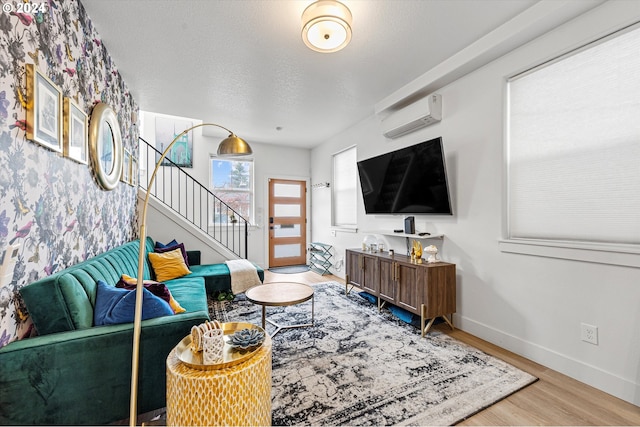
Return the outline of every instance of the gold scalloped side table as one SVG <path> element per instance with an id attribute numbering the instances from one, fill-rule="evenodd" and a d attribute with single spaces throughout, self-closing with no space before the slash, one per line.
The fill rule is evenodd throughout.
<path id="1" fill-rule="evenodd" d="M 167 370 L 167 426 L 194 426 L 215 425 L 238 426 L 271 426 L 271 383 L 272 361 L 272 343 L 268 334 L 260 349 L 245 362 L 223 369 L 203 370 L 190 367 L 180 361 L 174 348 L 169 355 L 166 362 Z"/>

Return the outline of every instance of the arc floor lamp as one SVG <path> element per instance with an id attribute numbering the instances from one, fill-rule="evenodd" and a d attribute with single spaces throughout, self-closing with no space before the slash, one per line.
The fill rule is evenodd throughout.
<path id="1" fill-rule="evenodd" d="M 252 154 L 252 150 L 247 142 L 237 136 L 230 130 L 220 125 L 211 123 L 203 123 L 191 127 L 178 134 L 163 152 L 157 162 L 147 185 L 140 221 L 139 238 L 140 239 L 136 293 L 136 297 L 134 319 L 131 382 L 130 407 L 130 416 L 129 421 L 131 426 L 135 426 L 137 422 L 137 408 L 138 386 L 140 338 L 141 331 L 143 279 L 145 260 L 146 232 L 146 217 L 148 205 L 150 197 L 150 191 L 158 171 L 163 161 L 175 143 L 189 132 L 197 128 L 205 126 L 212 126 L 221 128 L 230 133 L 219 145 L 216 153 L 220 156 L 243 156 Z"/>

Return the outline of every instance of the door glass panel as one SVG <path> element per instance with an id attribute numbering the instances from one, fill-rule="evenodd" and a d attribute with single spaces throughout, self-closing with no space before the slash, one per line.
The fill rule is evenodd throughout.
<path id="1" fill-rule="evenodd" d="M 301 186 L 297 184 L 290 184 L 276 183 L 273 188 L 274 196 L 277 197 L 285 197 L 300 198 L 300 190 Z"/>
<path id="2" fill-rule="evenodd" d="M 274 217 L 301 217 L 301 208 L 299 204 L 274 204 Z"/>
<path id="3" fill-rule="evenodd" d="M 301 237 L 301 229 L 300 224 L 285 224 L 283 225 L 274 225 L 274 237 L 278 238 L 279 237 Z"/>
<path id="4" fill-rule="evenodd" d="M 301 244 L 285 244 L 283 245 L 274 245 L 274 254 L 275 258 L 292 257 L 301 256 Z"/>

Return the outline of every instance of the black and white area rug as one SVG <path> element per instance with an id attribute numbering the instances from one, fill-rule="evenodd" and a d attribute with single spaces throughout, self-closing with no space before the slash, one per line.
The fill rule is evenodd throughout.
<path id="1" fill-rule="evenodd" d="M 536 377 L 437 331 L 432 331 L 423 339 L 418 329 L 395 318 L 386 309 L 379 313 L 376 307 L 354 292 L 345 297 L 344 286 L 332 281 L 315 285 L 315 327 L 283 330 L 273 338 L 272 425 L 453 425 L 535 381 Z M 238 295 L 233 302 L 210 302 L 211 315 L 221 321 L 239 321 L 260 324 L 261 307 L 245 300 L 243 295 Z M 304 323 L 310 320 L 311 301 L 294 306 L 267 308 L 267 317 L 281 324 Z M 267 324 L 267 331 L 273 332 L 272 326 Z"/>

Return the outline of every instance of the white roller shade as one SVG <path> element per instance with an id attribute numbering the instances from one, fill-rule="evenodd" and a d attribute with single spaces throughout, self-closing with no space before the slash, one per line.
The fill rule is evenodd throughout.
<path id="1" fill-rule="evenodd" d="M 357 223 L 357 210 L 356 206 L 357 196 L 357 180 L 356 147 L 352 147 L 334 155 L 333 160 L 333 184 L 332 188 L 333 204 L 333 225 L 344 227 L 355 227 Z"/>
<path id="2" fill-rule="evenodd" d="M 634 29 L 578 51 L 512 79 L 508 84 L 508 219 L 510 238 L 541 239 L 632 244 L 640 244 L 640 29 Z"/>

